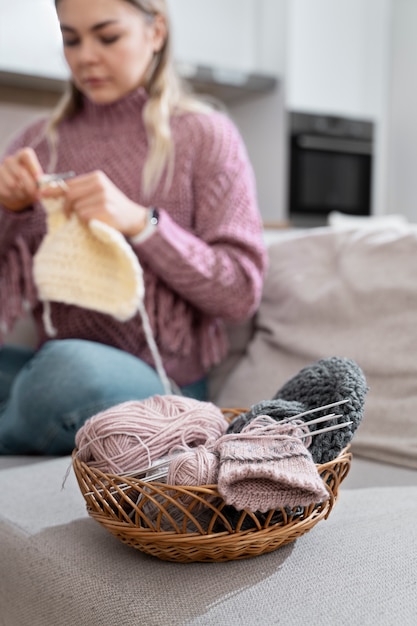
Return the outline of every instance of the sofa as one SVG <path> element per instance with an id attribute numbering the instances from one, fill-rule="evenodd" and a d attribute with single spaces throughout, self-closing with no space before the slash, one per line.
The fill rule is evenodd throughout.
<path id="1" fill-rule="evenodd" d="M 229 328 L 230 350 L 228 358 L 210 375 L 211 399 L 220 406 L 247 406 L 270 397 L 304 366 L 331 355 L 351 357 L 363 368 L 369 386 L 363 420 L 351 442 L 352 464 L 330 516 L 295 541 L 264 556 L 222 563 L 171 563 L 149 556 L 121 543 L 88 515 L 68 457 L 0 457 L 0 626 L 104 626 L 267 625 L 298 626 L 307 622 L 319 626 L 348 625 L 415 626 L 417 619 L 417 228 L 407 223 L 372 223 L 365 226 L 354 224 L 331 225 L 307 230 L 286 230 L 266 234 L 269 247 L 269 267 L 260 309 L 250 322 Z M 29 337 L 22 328 L 9 339 L 26 342 Z"/>

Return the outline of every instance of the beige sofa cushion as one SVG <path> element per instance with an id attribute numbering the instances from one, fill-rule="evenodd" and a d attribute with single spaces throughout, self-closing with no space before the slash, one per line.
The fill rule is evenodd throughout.
<path id="1" fill-rule="evenodd" d="M 260 309 L 255 321 L 254 335 L 242 357 L 215 398 L 220 406 L 249 406 L 263 399 L 270 399 L 283 384 L 303 367 L 321 358 L 336 356 L 352 358 L 363 368 L 370 388 L 365 405 L 365 417 L 353 440 L 353 451 L 368 458 L 417 468 L 417 227 L 405 224 L 396 227 L 357 229 L 324 227 L 307 231 L 290 231 L 269 247 L 270 265 Z"/>

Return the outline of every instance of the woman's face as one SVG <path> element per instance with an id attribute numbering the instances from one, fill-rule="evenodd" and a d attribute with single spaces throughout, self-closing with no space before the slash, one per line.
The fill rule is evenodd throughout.
<path id="1" fill-rule="evenodd" d="M 63 37 L 64 51 L 74 82 L 78 89 L 91 100 L 100 104 L 112 103 L 144 84 L 146 74 L 155 52 L 161 49 L 165 38 L 165 23 L 162 17 L 158 15 L 151 21 L 137 8 L 125 0 L 58 0 L 57 11 Z"/>

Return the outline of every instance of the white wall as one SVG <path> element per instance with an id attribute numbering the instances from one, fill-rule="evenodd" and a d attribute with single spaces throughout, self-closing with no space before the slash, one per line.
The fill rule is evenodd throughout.
<path id="1" fill-rule="evenodd" d="M 257 181 L 259 204 L 264 221 L 270 224 L 286 220 L 286 153 L 285 78 L 285 72 L 287 43 L 286 38 L 287 0 L 257 0 L 254 18 L 257 32 L 263 35 L 257 38 L 255 63 L 258 70 L 276 76 L 279 82 L 275 91 L 245 102 L 237 103 L 230 107 L 230 113 L 240 129 L 253 165 Z"/>
<path id="2" fill-rule="evenodd" d="M 15 0 L 11 2 L 7 0 L 0 0 L 0 69 L 55 78 L 64 78 L 68 75 L 62 50 L 62 41 L 53 0 Z"/>
<path id="3" fill-rule="evenodd" d="M 285 105 L 283 92 L 281 86 L 272 94 L 268 94 L 240 104 L 234 104 L 229 111 L 239 128 L 248 150 L 256 176 L 259 205 L 264 221 L 270 223 L 285 221 L 286 179 L 285 175 L 286 167 L 285 141 L 286 131 L 284 117 L 282 113 Z"/>
<path id="4" fill-rule="evenodd" d="M 417 222 L 417 2 L 413 0 L 393 0 L 391 59 L 391 80 L 389 96 L 389 115 L 387 161 L 387 179 L 386 190 L 388 201 L 388 210 L 392 212 L 399 212 L 406 215 L 410 221 Z"/>

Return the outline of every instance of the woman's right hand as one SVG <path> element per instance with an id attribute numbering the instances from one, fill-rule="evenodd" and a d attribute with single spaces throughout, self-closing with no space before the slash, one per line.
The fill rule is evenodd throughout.
<path id="1" fill-rule="evenodd" d="M 37 182 L 43 174 L 43 170 L 33 149 L 27 147 L 20 150 L 16 153 L 5 158 L 0 165 L 0 203 L 9 210 L 17 212 L 23 210 L 32 204 L 39 198 L 39 191 Z"/>

